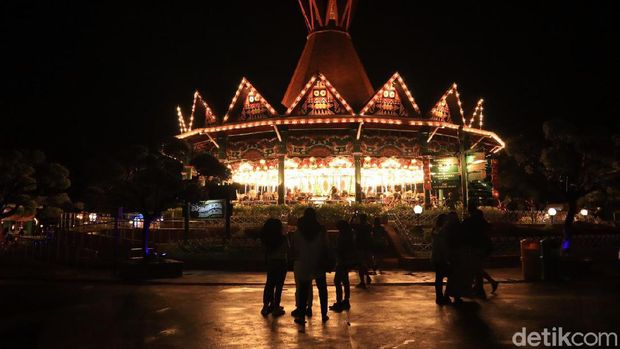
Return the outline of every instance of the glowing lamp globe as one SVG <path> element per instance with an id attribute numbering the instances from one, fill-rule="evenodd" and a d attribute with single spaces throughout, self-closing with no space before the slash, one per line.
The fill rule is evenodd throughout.
<path id="1" fill-rule="evenodd" d="M 415 205 L 413 209 L 414 213 L 418 215 L 422 213 L 423 209 L 424 208 L 420 205 Z"/>
<path id="2" fill-rule="evenodd" d="M 580 212 L 581 215 L 585 217 L 586 216 L 588 215 L 588 210 L 586 209 L 581 209 Z"/>
<path id="3" fill-rule="evenodd" d="M 553 216 L 552 217 L 556 215 L 557 214 L 557 210 L 554 208 L 549 208 L 548 211 L 549 216 Z"/>

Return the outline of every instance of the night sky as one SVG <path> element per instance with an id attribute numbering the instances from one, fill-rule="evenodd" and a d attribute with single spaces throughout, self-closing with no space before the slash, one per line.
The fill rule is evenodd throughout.
<path id="1" fill-rule="evenodd" d="M 10 1 L 0 3 L 0 48 L 2 63 L 0 110 L 2 121 L 0 143 L 3 148 L 39 148 L 73 169 L 86 157 L 116 147 L 137 143 L 153 145 L 178 132 L 175 108 L 178 103 L 189 113 L 193 91 L 198 88 L 218 115 L 223 115 L 242 77 L 246 76 L 280 112 L 285 111 L 280 102 L 305 42 L 306 29 L 296 0 L 265 1 L 129 2 L 118 4 L 112 2 Z M 466 113 L 470 112 L 479 96 L 486 99 L 485 126 L 506 138 L 520 133 L 539 134 L 542 121 L 552 118 L 595 120 L 618 127 L 619 101 L 616 79 L 618 29 L 615 23 L 620 15 L 610 2 L 553 3 L 538 1 L 460 2 L 456 4 L 441 2 L 366 0 L 359 4 L 351 29 L 353 40 L 375 88 L 381 86 L 395 70 L 400 71 L 423 111 L 428 111 L 453 81 L 458 82 Z"/>

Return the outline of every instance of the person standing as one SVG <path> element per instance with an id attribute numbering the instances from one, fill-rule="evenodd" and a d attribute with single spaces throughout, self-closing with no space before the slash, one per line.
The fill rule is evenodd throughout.
<path id="1" fill-rule="evenodd" d="M 339 312 L 350 309 L 350 290 L 349 273 L 355 262 L 356 257 L 355 242 L 352 229 L 349 223 L 343 220 L 337 221 L 337 227 L 339 231 L 336 248 L 336 266 L 335 270 L 334 283 L 336 290 L 336 302 L 329 309 L 335 312 Z M 344 299 L 343 296 L 343 287 L 344 289 Z"/>
<path id="2" fill-rule="evenodd" d="M 317 222 L 316 211 L 312 208 L 307 208 L 304 212 L 303 216 L 298 224 L 298 230 L 294 232 L 292 241 L 295 261 L 294 266 L 297 299 L 296 303 L 301 305 L 306 304 L 308 297 L 308 291 L 314 278 L 318 290 L 321 308 L 322 320 L 324 322 L 328 321 L 327 308 L 328 297 L 325 271 L 322 262 L 327 256 L 328 252 L 327 237 L 324 227 Z M 301 325 L 305 325 L 306 308 L 296 309 L 299 315 L 295 317 L 295 322 Z"/>
<path id="3" fill-rule="evenodd" d="M 270 313 L 275 317 L 281 316 L 285 313 L 284 309 L 280 305 L 282 291 L 287 271 L 287 259 L 288 241 L 283 234 L 283 226 L 280 220 L 271 218 L 265 222 L 261 232 L 261 240 L 265 250 L 265 257 L 267 269 L 267 277 L 263 294 L 263 307 L 261 311 L 262 316 L 266 316 Z"/>
<path id="4" fill-rule="evenodd" d="M 381 274 L 380 267 L 382 263 L 382 258 L 386 252 L 388 246 L 387 233 L 383 226 L 380 218 L 376 216 L 372 229 L 372 242 L 373 240 L 372 266 L 375 276 L 377 273 Z"/>
<path id="5" fill-rule="evenodd" d="M 359 262 L 359 267 L 358 271 L 360 282 L 356 287 L 365 288 L 372 281 L 370 277 L 368 268 L 369 262 L 372 258 L 372 239 L 371 234 L 372 228 L 368 222 L 366 214 L 356 214 L 358 221 L 353 227 L 355 234 L 355 245 L 357 249 L 357 253 Z"/>
<path id="6" fill-rule="evenodd" d="M 437 218 L 432 235 L 432 253 L 431 258 L 435 271 L 435 280 L 434 284 L 435 288 L 436 298 L 435 302 L 439 305 L 443 305 L 451 303 L 450 299 L 444 294 L 443 287 L 443 280 L 449 276 L 450 268 L 450 260 L 448 244 L 448 236 L 452 227 L 455 222 L 453 219 L 449 219 L 446 214 L 440 214 Z"/>

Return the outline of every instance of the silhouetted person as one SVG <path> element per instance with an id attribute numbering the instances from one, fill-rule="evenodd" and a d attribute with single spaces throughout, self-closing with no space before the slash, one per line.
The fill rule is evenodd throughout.
<path id="1" fill-rule="evenodd" d="M 284 309 L 280 306 L 282 290 L 286 276 L 287 270 L 287 257 L 288 241 L 283 234 L 283 226 L 281 221 L 277 219 L 268 219 L 264 224 L 261 233 L 261 240 L 265 249 L 265 256 L 267 268 L 267 277 L 263 295 L 263 307 L 261 311 L 262 316 L 267 316 L 270 312 L 274 316 L 280 316 L 285 313 Z"/>
<path id="2" fill-rule="evenodd" d="M 355 233 L 355 242 L 359 263 L 359 267 L 358 271 L 360 282 L 356 287 L 366 288 L 366 284 L 371 284 L 371 279 L 368 270 L 369 261 L 372 259 L 372 239 L 371 235 L 372 227 L 367 223 L 367 214 L 356 214 L 358 220 L 357 224 L 353 225 L 353 229 Z"/>
<path id="3" fill-rule="evenodd" d="M 308 294 L 307 292 L 308 297 L 305 304 L 304 303 L 300 304 L 299 303 L 299 299 L 298 294 L 296 289 L 295 294 L 295 310 L 292 311 L 291 314 L 294 317 L 300 317 L 301 315 L 301 308 L 304 307 L 306 312 L 305 315 L 307 317 L 312 317 L 313 313 L 312 311 L 313 301 L 313 291 L 312 284 L 310 284 L 308 288 Z"/>
<path id="4" fill-rule="evenodd" d="M 470 295 L 473 281 L 474 268 L 471 261 L 470 246 L 469 242 L 462 229 L 458 216 L 454 211 L 448 214 L 446 224 L 449 224 L 446 231 L 448 238 L 449 260 L 451 267 L 448 277 L 448 281 L 445 293 L 446 296 L 453 297 L 456 304 L 461 303 L 461 297 Z"/>
<path id="5" fill-rule="evenodd" d="M 452 194 L 452 192 L 449 192 L 447 197 L 445 198 L 444 202 L 444 206 L 448 208 L 448 209 L 452 211 L 455 210 L 456 206 L 456 202 Z"/>
<path id="6" fill-rule="evenodd" d="M 356 260 L 356 256 L 355 241 L 352 229 L 349 223 L 343 220 L 337 222 L 337 227 L 339 231 L 336 247 L 336 259 L 337 261 L 335 270 L 334 283 L 336 290 L 336 302 L 329 308 L 335 312 L 339 312 L 350 309 L 350 291 L 349 272 L 353 267 Z M 344 299 L 343 296 L 343 286 L 344 288 Z"/>
<path id="7" fill-rule="evenodd" d="M 449 298 L 444 294 L 443 287 L 443 280 L 449 276 L 451 266 L 450 265 L 449 236 L 456 222 L 453 217 L 449 217 L 445 214 L 440 214 L 437 218 L 432 235 L 432 253 L 431 258 L 435 271 L 435 280 L 436 304 L 442 305 L 451 303 Z"/>
<path id="8" fill-rule="evenodd" d="M 492 242 L 489 236 L 490 224 L 484 219 L 484 215 L 481 210 L 474 207 L 470 211 L 470 216 L 463 221 L 463 230 L 467 235 L 471 242 L 472 250 L 472 260 L 475 264 L 474 295 L 482 298 L 486 298 L 486 294 L 483 285 L 483 279 L 487 279 L 492 287 L 492 294 L 496 291 L 499 283 L 493 279 L 483 268 L 484 260 L 492 253 Z"/>
<path id="9" fill-rule="evenodd" d="M 387 239 L 387 232 L 383 226 L 380 218 L 376 216 L 372 229 L 373 250 L 372 259 L 372 267 L 375 274 L 378 272 L 380 273 L 380 265 L 382 261 L 382 257 L 386 249 L 388 244 Z"/>
<path id="10" fill-rule="evenodd" d="M 294 269 L 297 297 L 298 297 L 297 304 L 304 304 L 308 298 L 308 290 L 314 278 L 318 289 L 322 316 L 322 321 L 325 322 L 330 319 L 327 315 L 327 303 L 328 301 L 325 271 L 321 264 L 327 255 L 327 237 L 324 227 L 319 224 L 316 217 L 316 211 L 312 208 L 307 208 L 298 223 L 298 229 L 293 235 L 292 243 L 295 258 Z M 305 324 L 306 308 L 298 309 L 299 316 L 295 317 L 295 322 L 302 325 Z"/>

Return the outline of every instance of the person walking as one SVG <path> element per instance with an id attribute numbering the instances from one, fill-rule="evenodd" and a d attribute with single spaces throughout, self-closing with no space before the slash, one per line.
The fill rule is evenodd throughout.
<path id="1" fill-rule="evenodd" d="M 287 271 L 287 260 L 288 240 L 283 234 L 283 226 L 280 220 L 271 218 L 266 221 L 261 231 L 261 240 L 265 250 L 265 257 L 267 269 L 267 277 L 263 294 L 263 307 L 261 311 L 262 316 L 266 316 L 270 313 L 275 317 L 281 316 L 285 313 L 284 309 L 280 305 L 282 291 Z"/>
<path id="2" fill-rule="evenodd" d="M 334 283 L 336 290 L 336 302 L 329 309 L 335 312 L 340 312 L 350 309 L 350 291 L 349 272 L 354 265 L 356 258 L 355 242 L 352 229 L 349 223 L 343 220 L 337 221 L 337 227 L 339 231 L 336 248 L 336 258 L 337 262 L 335 270 Z M 343 296 L 343 287 L 344 289 L 344 299 Z"/>
<path id="3" fill-rule="evenodd" d="M 453 219 L 449 219 L 446 214 L 440 214 L 437 218 L 432 234 L 432 251 L 431 258 L 435 271 L 435 282 L 434 282 L 436 297 L 435 303 L 439 305 L 451 304 L 450 298 L 445 295 L 443 289 L 443 280 L 449 276 L 450 268 L 450 259 L 448 241 L 450 232 L 455 222 Z"/>
<path id="4" fill-rule="evenodd" d="M 355 287 L 366 288 L 372 281 L 370 277 L 368 268 L 369 262 L 372 258 L 372 239 L 371 235 L 372 227 L 368 223 L 366 214 L 357 214 L 351 219 L 353 220 L 357 217 L 358 223 L 353 225 L 353 229 L 355 233 L 355 244 L 357 251 L 359 266 L 358 272 L 360 283 Z"/>
<path id="5" fill-rule="evenodd" d="M 446 230 L 448 245 L 448 259 L 451 267 L 448 276 L 448 280 L 445 292 L 445 296 L 453 297 L 453 304 L 460 304 L 462 301 L 461 297 L 470 296 L 472 287 L 474 272 L 475 272 L 471 258 L 470 247 L 469 242 L 462 229 L 457 213 L 453 211 L 447 215 L 447 220 L 444 225 Z"/>
<path id="6" fill-rule="evenodd" d="M 490 225 L 485 219 L 482 210 L 474 207 L 470 211 L 470 216 L 463 221 L 463 228 L 471 241 L 473 260 L 475 264 L 476 271 L 475 272 L 473 294 L 478 297 L 484 299 L 486 298 L 486 293 L 484 289 L 483 283 L 485 279 L 492 285 L 492 293 L 496 293 L 499 283 L 490 276 L 483 268 L 484 260 L 489 257 L 492 251 L 492 242 L 489 236 Z"/>
<path id="7" fill-rule="evenodd" d="M 302 305 L 306 303 L 308 298 L 308 291 L 313 279 L 316 283 L 319 295 L 322 317 L 322 321 L 325 322 L 329 320 L 327 313 L 327 305 L 328 299 L 325 269 L 321 262 L 327 258 L 328 250 L 326 231 L 323 226 L 318 223 L 316 216 L 316 211 L 312 208 L 307 208 L 304 213 L 298 224 L 298 230 L 294 232 L 292 242 L 294 254 L 294 272 L 295 278 L 297 299 L 296 303 Z M 305 324 L 306 309 L 303 307 L 297 309 L 299 316 L 295 316 L 295 322 L 301 325 Z"/>

